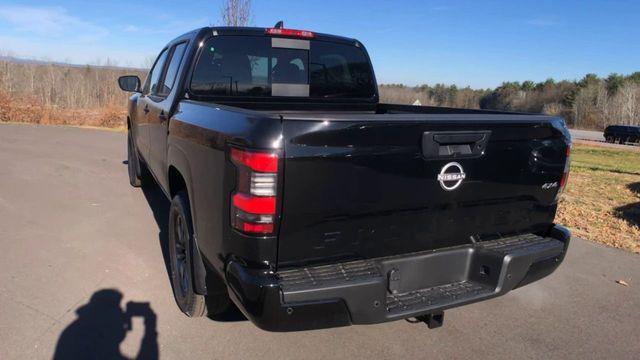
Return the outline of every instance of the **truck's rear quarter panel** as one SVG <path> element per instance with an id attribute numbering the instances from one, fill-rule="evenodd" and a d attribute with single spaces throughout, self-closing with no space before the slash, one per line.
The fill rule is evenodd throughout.
<path id="1" fill-rule="evenodd" d="M 191 209 L 199 248 L 208 264 L 214 266 L 222 272 L 228 256 L 234 255 L 250 263 L 275 264 L 277 252 L 277 240 L 275 236 L 264 237 L 258 240 L 230 229 L 229 200 L 236 182 L 236 173 L 228 158 L 229 146 L 269 149 L 279 140 L 282 133 L 282 124 L 280 118 L 266 116 L 223 106 L 191 101 L 181 101 L 170 126 L 167 157 L 169 170 L 174 166 L 185 178 L 190 197 Z"/>

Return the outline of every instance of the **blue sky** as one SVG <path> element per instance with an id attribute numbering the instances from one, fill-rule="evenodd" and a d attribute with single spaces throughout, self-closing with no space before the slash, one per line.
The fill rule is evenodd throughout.
<path id="1" fill-rule="evenodd" d="M 577 79 L 590 72 L 605 76 L 612 72 L 629 73 L 640 70 L 640 1 L 597 0 L 431 1 L 427 0 L 393 1 L 339 1 L 335 0 L 309 1 L 254 0 L 254 26 L 270 26 L 282 18 L 287 27 L 337 34 L 357 38 L 368 48 L 380 83 L 404 83 L 409 85 L 442 83 L 476 87 L 493 87 L 507 80 Z M 3 0 L 0 4 L 0 53 L 78 63 L 95 63 L 109 58 L 124 66 L 139 66 L 149 60 L 171 38 L 197 27 L 218 24 L 222 1 L 114 0 L 110 1 L 62 0 L 57 1 Z"/>

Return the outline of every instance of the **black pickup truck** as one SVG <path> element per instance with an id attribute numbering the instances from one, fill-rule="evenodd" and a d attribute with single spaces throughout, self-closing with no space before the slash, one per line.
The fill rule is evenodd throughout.
<path id="1" fill-rule="evenodd" d="M 258 327 L 272 331 L 289 331 L 375 323 L 412 318 L 437 328 L 443 321 L 443 310 L 495 297 L 551 274 L 564 259 L 571 233 L 554 223 L 559 195 L 567 182 L 571 138 L 561 117 L 463 109 L 380 104 L 376 81 L 368 54 L 359 40 L 279 27 L 270 28 L 213 27 L 196 30 L 172 40 L 161 52 L 143 84 L 133 75 L 118 79 L 122 89 L 131 93 L 128 119 L 128 166 L 131 185 L 144 187 L 153 178 L 171 201 L 169 216 L 169 245 L 172 283 L 177 304 L 187 316 L 217 315 L 233 303 Z"/>
<path id="2" fill-rule="evenodd" d="M 607 142 L 612 143 L 626 144 L 627 143 L 636 143 L 640 142 L 640 126 L 620 125 L 612 125 L 606 127 L 603 135 Z"/>

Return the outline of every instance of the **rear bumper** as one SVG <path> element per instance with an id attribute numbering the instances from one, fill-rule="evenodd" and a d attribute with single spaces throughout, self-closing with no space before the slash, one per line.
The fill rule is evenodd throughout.
<path id="1" fill-rule="evenodd" d="M 372 324 L 418 316 L 492 298 L 551 274 L 563 260 L 570 240 L 569 230 L 555 225 L 546 237 L 527 234 L 459 247 L 398 256 L 282 271 L 275 274 L 243 267 L 240 263 L 232 261 L 228 264 L 226 275 L 231 297 L 245 315 L 262 329 L 272 331 L 291 331 L 344 326 L 352 324 Z"/>

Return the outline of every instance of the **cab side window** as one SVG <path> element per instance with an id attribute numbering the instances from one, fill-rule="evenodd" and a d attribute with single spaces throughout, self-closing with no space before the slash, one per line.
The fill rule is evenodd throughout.
<path id="1" fill-rule="evenodd" d="M 166 74 L 164 78 L 163 84 L 157 93 L 160 96 L 168 96 L 171 92 L 174 86 L 175 82 L 182 59 L 185 52 L 187 43 L 183 42 L 174 46 L 172 52 L 171 59 L 167 68 Z"/>
<path id="2" fill-rule="evenodd" d="M 158 95 L 159 88 L 161 77 L 168 54 L 168 49 L 164 49 L 158 58 L 155 64 L 149 73 L 147 82 L 144 89 L 143 88 L 143 93 L 147 95 Z"/>

